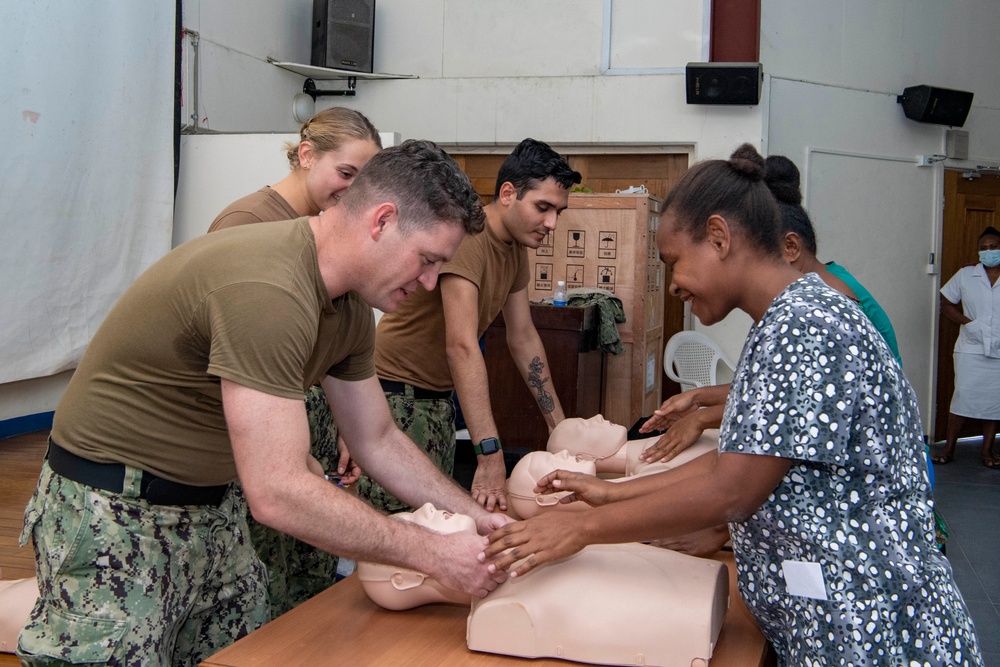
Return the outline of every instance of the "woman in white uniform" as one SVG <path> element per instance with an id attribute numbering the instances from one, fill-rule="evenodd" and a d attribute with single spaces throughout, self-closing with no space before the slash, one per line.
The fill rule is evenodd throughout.
<path id="1" fill-rule="evenodd" d="M 994 469 L 1000 468 L 1000 458 L 993 454 L 993 446 L 1000 417 L 1000 280 L 1000 231 L 990 225 L 980 236 L 978 242 L 980 263 L 960 269 L 941 290 L 941 310 L 947 318 L 961 325 L 960 333 L 954 349 L 955 387 L 950 408 L 947 429 L 947 444 L 942 454 L 931 460 L 938 464 L 945 464 L 952 461 L 957 440 L 967 418 L 981 419 L 983 437 L 981 455 L 983 466 Z"/>

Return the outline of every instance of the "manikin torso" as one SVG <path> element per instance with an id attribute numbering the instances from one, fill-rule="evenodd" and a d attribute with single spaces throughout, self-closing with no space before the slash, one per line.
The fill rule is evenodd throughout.
<path id="1" fill-rule="evenodd" d="M 467 628 L 467 644 L 472 650 L 531 658 L 554 657 L 590 663 L 671 667 L 705 667 L 712 655 L 728 605 L 728 573 L 723 563 L 637 543 L 590 546 L 565 560 L 546 565 L 525 576 L 508 580 L 485 598 L 474 600 Z"/>
<path id="2" fill-rule="evenodd" d="M 580 461 L 594 461 L 598 475 L 611 478 L 616 475 L 632 476 L 658 473 L 671 469 L 696 458 L 707 452 L 718 450 L 718 429 L 705 430 L 698 441 L 669 461 L 648 463 L 640 460 L 639 455 L 658 440 L 658 434 L 647 438 L 628 441 L 625 427 L 605 420 L 600 414 L 587 419 L 577 418 L 567 418 L 554 427 L 547 444 L 547 451 L 552 453 L 567 452 Z"/>
<path id="3" fill-rule="evenodd" d="M 685 667 L 708 665 L 728 606 L 728 576 L 724 564 L 644 544 L 592 545 L 570 558 L 543 567 L 522 578 L 510 579 L 484 599 L 473 600 L 466 639 L 471 650 L 526 657 L 555 657 L 599 664 L 634 664 Z M 537 479 L 558 468 L 624 480 L 627 476 L 660 473 L 717 448 L 717 431 L 707 431 L 698 442 L 667 463 L 641 463 L 638 454 L 658 440 L 658 436 L 627 442 L 627 430 L 598 416 L 588 419 L 572 418 L 561 421 L 550 435 L 547 452 L 532 452 L 520 460 L 508 479 L 508 504 L 523 519 L 545 511 L 587 509 L 585 503 L 554 504 L 563 494 L 540 495 L 533 492 Z"/>

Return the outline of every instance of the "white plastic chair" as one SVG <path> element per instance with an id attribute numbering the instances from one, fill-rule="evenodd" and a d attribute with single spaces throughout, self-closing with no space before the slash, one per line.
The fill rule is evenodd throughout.
<path id="1" fill-rule="evenodd" d="M 682 331 L 675 334 L 669 339 L 664 352 L 664 371 L 668 377 L 681 385 L 682 392 L 695 388 L 731 382 L 734 372 L 734 367 L 717 343 L 707 335 L 694 331 Z M 724 372 L 719 372 L 720 363 Z"/>

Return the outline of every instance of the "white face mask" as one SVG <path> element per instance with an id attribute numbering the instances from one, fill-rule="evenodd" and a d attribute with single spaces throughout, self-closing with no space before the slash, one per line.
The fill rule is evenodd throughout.
<path id="1" fill-rule="evenodd" d="M 992 268 L 1000 265 L 1000 249 L 993 249 L 989 250 L 979 250 L 979 257 L 980 261 L 984 266 Z"/>

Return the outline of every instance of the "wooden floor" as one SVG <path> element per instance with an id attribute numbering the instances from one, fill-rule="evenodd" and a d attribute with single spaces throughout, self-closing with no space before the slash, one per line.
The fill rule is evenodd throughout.
<path id="1" fill-rule="evenodd" d="M 24 509 L 34 491 L 46 449 L 48 431 L 41 431 L 0 440 L 0 579 L 17 579 L 35 576 L 35 565 L 33 549 L 30 543 L 24 547 L 17 545 L 22 526 Z M 0 667 L 21 664 L 12 653 L 0 653 Z"/>
<path id="2" fill-rule="evenodd" d="M 17 546 L 22 525 L 24 509 L 34 491 L 46 449 L 48 431 L 40 431 L 0 440 L 0 579 L 17 579 L 35 576 L 35 566 L 33 549 L 30 543 L 24 547 Z"/>

